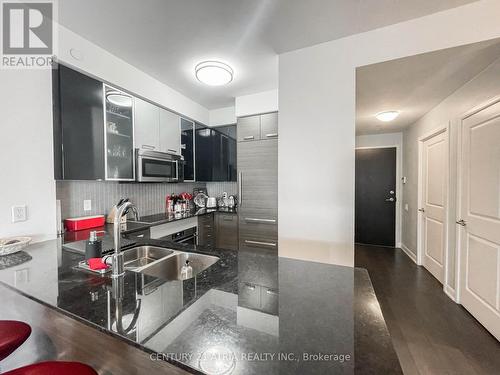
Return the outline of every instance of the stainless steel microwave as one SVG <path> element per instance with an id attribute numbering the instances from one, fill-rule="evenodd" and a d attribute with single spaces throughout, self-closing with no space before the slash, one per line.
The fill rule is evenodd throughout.
<path id="1" fill-rule="evenodd" d="M 183 160 L 182 156 L 162 152 L 139 149 L 136 149 L 136 180 L 140 182 L 183 182 Z"/>

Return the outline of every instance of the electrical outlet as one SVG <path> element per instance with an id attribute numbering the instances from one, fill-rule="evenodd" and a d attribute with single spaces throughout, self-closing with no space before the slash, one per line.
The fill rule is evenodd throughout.
<path id="1" fill-rule="evenodd" d="M 84 211 L 91 211 L 92 207 L 91 200 L 86 200 L 82 201 L 84 202 Z"/>
<path id="2" fill-rule="evenodd" d="M 12 209 L 12 223 L 26 221 L 27 219 L 27 208 L 26 204 L 21 206 L 13 206 Z"/>

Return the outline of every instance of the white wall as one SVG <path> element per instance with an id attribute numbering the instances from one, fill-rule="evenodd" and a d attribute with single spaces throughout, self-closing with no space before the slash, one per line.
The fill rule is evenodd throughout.
<path id="1" fill-rule="evenodd" d="M 368 148 L 391 147 L 397 147 L 396 164 L 396 212 L 395 237 L 396 247 L 401 247 L 402 210 L 403 206 L 402 202 L 403 192 L 402 175 L 403 177 L 403 135 L 402 131 L 397 133 L 376 134 L 370 135 L 364 135 L 356 136 L 355 142 L 356 148 Z"/>
<path id="2" fill-rule="evenodd" d="M 409 212 L 403 212 L 403 244 L 416 255 L 417 249 L 418 190 L 418 139 L 436 129 L 449 124 L 450 130 L 450 155 L 450 176 L 449 191 L 450 219 L 448 225 L 448 240 L 450 252 L 448 259 L 448 284 L 453 294 L 456 284 L 456 253 L 457 249 L 456 236 L 456 226 L 455 221 L 460 217 L 457 211 L 456 196 L 457 178 L 458 136 L 461 119 L 463 114 L 495 97 L 500 96 L 500 60 L 497 60 L 480 74 L 456 91 L 414 124 L 405 130 L 403 135 L 404 151 L 404 173 L 408 176 L 408 181 L 404 188 L 404 202 L 409 204 Z"/>
<path id="3" fill-rule="evenodd" d="M 1 116 L 0 129 L 0 238 L 9 236 L 22 235 L 31 236 L 36 242 L 56 237 L 55 196 L 55 183 L 53 177 L 52 118 L 51 71 L 43 70 L 24 71 L 0 69 L 0 112 Z M 15 223 L 11 222 L 11 209 L 12 205 L 27 205 L 28 210 L 27 221 Z"/>
<path id="4" fill-rule="evenodd" d="M 209 121 L 208 126 L 215 126 L 235 124 L 237 121 L 235 111 L 235 106 L 230 106 L 232 107 L 228 107 L 211 110 L 209 112 Z"/>
<path id="5" fill-rule="evenodd" d="M 236 116 L 239 117 L 269 112 L 273 112 L 278 111 L 279 107 L 278 98 L 278 90 L 272 90 L 238 97 L 235 98 L 235 108 Z"/>
<path id="6" fill-rule="evenodd" d="M 19 235 L 28 235 L 39 241 L 56 237 L 55 199 L 56 199 L 53 169 L 52 124 L 52 90 L 51 71 L 37 70 L 0 70 L 0 113 L 2 117 L 0 143 L 1 166 L 0 173 L 0 237 Z M 126 89 L 159 104 L 205 124 L 209 124 L 209 113 L 207 109 L 106 51 L 59 25 L 59 60 L 76 68 Z M 11 206 L 24 204 L 28 205 L 28 221 L 19 223 L 11 223 Z M 78 49 L 83 56 L 82 62 L 75 59 L 69 53 L 71 48 Z"/>
<path id="7" fill-rule="evenodd" d="M 497 18 L 500 13 L 500 2 L 496 0 L 483 0 L 471 4 L 417 19 L 280 55 L 279 78 L 280 137 L 279 142 L 279 255 L 349 265 L 354 264 L 354 158 L 355 134 L 355 67 L 494 38 L 500 37 L 500 23 Z M 318 194 L 322 197 L 317 204 L 296 204 L 308 200 L 303 198 Z"/>

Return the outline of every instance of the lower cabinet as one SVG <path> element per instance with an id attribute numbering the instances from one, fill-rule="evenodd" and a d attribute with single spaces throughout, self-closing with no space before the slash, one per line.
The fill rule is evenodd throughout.
<path id="1" fill-rule="evenodd" d="M 216 215 L 216 247 L 221 249 L 238 250 L 238 215 L 233 213 L 224 213 L 218 212 Z"/>
<path id="2" fill-rule="evenodd" d="M 215 247 L 216 243 L 215 238 L 215 230 L 214 213 L 210 214 L 204 215 L 198 217 L 198 244 L 202 246 Z"/>
<path id="3" fill-rule="evenodd" d="M 239 284 L 238 301 L 238 306 L 248 308 L 253 310 L 257 310 L 274 315 L 278 315 L 279 303 L 279 297 L 277 289 L 274 289 L 254 284 L 244 282 Z"/>

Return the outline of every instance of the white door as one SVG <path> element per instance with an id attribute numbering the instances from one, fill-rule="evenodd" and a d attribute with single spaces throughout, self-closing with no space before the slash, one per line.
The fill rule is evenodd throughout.
<path id="1" fill-rule="evenodd" d="M 461 271 L 460 280 L 461 294 L 460 301 L 496 338 L 500 340 L 500 103 L 495 103 L 464 120 L 462 126 L 462 151 L 461 220 L 457 223 L 462 225 L 460 234 L 461 242 Z"/>
<path id="2" fill-rule="evenodd" d="M 447 188 L 446 184 L 448 151 L 447 132 L 444 131 L 423 141 L 422 145 L 421 162 L 422 173 L 421 196 L 421 200 L 422 204 L 420 208 L 421 216 L 421 240 L 422 262 L 425 268 L 438 280 L 443 284 L 444 276 L 444 270 L 446 231 L 446 214 Z"/>

